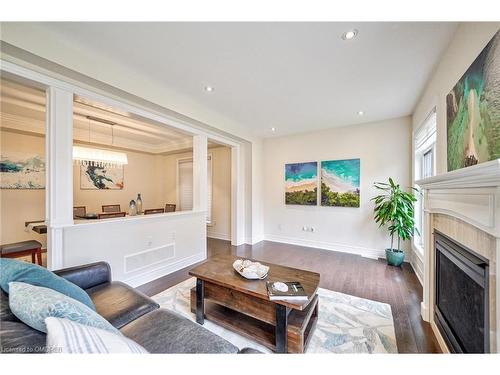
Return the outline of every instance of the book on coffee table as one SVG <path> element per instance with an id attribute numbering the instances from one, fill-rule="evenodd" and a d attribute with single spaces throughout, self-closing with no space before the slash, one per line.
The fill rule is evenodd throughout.
<path id="1" fill-rule="evenodd" d="M 266 285 L 270 301 L 282 300 L 287 301 L 307 301 L 308 299 L 307 295 L 303 287 L 300 282 L 271 282 L 267 281 Z"/>

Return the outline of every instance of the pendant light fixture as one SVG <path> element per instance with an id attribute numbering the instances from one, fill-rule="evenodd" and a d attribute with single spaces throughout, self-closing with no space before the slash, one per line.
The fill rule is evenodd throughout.
<path id="1" fill-rule="evenodd" d="M 101 149 L 78 146 L 73 146 L 73 160 L 76 165 L 90 166 L 94 166 L 102 168 L 119 167 L 129 163 L 126 153 Z M 114 146 L 114 132 L 113 127 L 117 124 L 111 121 L 92 116 L 87 116 L 89 123 L 89 144 L 91 131 L 90 126 L 92 121 L 108 124 L 111 128 L 111 146 Z"/>

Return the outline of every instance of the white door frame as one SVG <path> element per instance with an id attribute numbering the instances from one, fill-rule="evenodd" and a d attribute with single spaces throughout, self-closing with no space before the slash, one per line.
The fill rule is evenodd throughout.
<path id="1" fill-rule="evenodd" d="M 233 245 L 239 245 L 245 243 L 245 220 L 244 163 L 241 150 L 242 142 L 210 131 L 201 129 L 188 121 L 181 121 L 172 116 L 147 108 L 135 103 L 131 104 L 129 99 L 115 99 L 109 96 L 117 96 L 100 89 L 90 90 L 77 85 L 19 65 L 6 60 L 0 59 L 0 72 L 10 78 L 45 89 L 47 93 L 46 154 L 47 171 L 46 176 L 46 218 L 48 226 L 47 236 L 50 247 L 48 254 L 48 267 L 52 269 L 62 266 L 62 231 L 64 227 L 74 225 L 72 211 L 73 179 L 72 172 L 68 175 L 68 166 L 73 162 L 69 158 L 68 151 L 73 142 L 72 133 L 72 126 L 73 106 L 69 104 L 67 98 L 68 94 L 80 96 L 154 121 L 193 135 L 194 139 L 202 140 L 198 144 L 206 144 L 207 137 L 232 149 L 232 178 L 231 240 Z M 64 160 L 58 150 L 63 150 Z M 58 130 L 61 126 L 66 127 L 64 131 Z M 60 167 L 64 170 L 62 174 Z"/>

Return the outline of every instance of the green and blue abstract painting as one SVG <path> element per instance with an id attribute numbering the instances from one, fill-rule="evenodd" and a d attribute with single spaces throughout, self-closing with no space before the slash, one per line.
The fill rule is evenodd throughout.
<path id="1" fill-rule="evenodd" d="M 345 160 L 333 160 L 321 162 L 321 206 L 327 206 L 354 207 L 360 207 L 360 159 L 349 159 Z"/>
<path id="2" fill-rule="evenodd" d="M 447 157 L 448 171 L 454 170 L 483 162 L 500 158 L 500 30 L 486 46 L 446 97 L 447 125 Z"/>
<path id="3" fill-rule="evenodd" d="M 305 162 L 303 163 L 297 163 L 285 164 L 285 203 L 293 205 L 317 205 L 317 162 Z"/>

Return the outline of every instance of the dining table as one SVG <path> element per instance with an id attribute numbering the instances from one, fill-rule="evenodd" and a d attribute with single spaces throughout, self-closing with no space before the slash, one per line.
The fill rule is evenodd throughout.
<path id="1" fill-rule="evenodd" d="M 32 230 L 37 233 L 40 234 L 46 234 L 47 232 L 47 225 L 46 225 L 44 220 L 37 220 L 33 221 L 26 221 L 25 224 L 26 231 Z"/>

